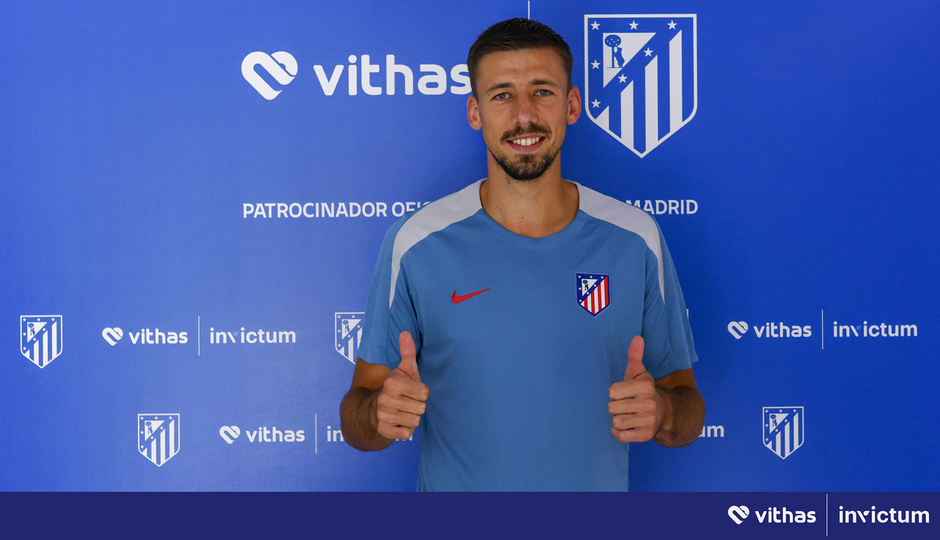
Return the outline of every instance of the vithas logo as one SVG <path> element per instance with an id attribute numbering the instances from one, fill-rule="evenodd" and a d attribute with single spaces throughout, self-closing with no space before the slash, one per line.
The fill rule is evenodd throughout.
<path id="1" fill-rule="evenodd" d="M 275 90 L 255 71 L 258 65 L 263 69 L 280 84 L 285 86 L 291 82 L 297 74 L 298 70 L 297 60 L 290 54 L 281 50 L 270 55 L 263 52 L 258 51 L 248 54 L 243 60 L 241 68 L 243 77 L 267 100 L 273 100 L 282 90 Z"/>
<path id="2" fill-rule="evenodd" d="M 122 329 L 118 327 L 105 327 L 102 332 L 102 336 L 111 346 L 115 346 L 123 337 L 124 334 Z"/>
<path id="3" fill-rule="evenodd" d="M 268 428 L 262 426 L 253 431 L 247 430 L 244 431 L 250 443 L 261 442 L 277 443 L 282 442 L 302 442 L 306 439 L 304 430 L 289 430 L 291 429 L 280 430 L 275 427 Z M 219 431 L 219 435 L 230 445 L 241 436 L 242 430 L 237 426 L 222 426 Z"/>
<path id="4" fill-rule="evenodd" d="M 187 332 L 162 331 L 158 328 L 153 329 L 141 328 L 139 332 L 128 331 L 127 333 L 133 345 L 154 344 L 188 344 L 188 339 Z M 102 330 L 102 336 L 105 341 L 113 347 L 122 339 L 125 334 L 121 327 L 107 327 Z"/>
<path id="5" fill-rule="evenodd" d="M 220 435 L 228 444 L 232 444 L 241 434 L 240 428 L 237 426 L 222 426 L 219 431 Z"/>
<path id="6" fill-rule="evenodd" d="M 754 329 L 754 335 L 758 338 L 797 338 L 802 337 L 807 338 L 812 336 L 812 329 L 810 325 L 788 325 L 783 323 L 771 322 L 760 324 L 759 323 L 751 327 L 744 321 L 733 321 L 728 324 L 727 328 L 729 332 L 735 339 L 739 339 L 748 332 L 749 328 Z"/>
<path id="7" fill-rule="evenodd" d="M 729 507 L 728 512 L 729 517 L 737 524 L 740 525 L 749 515 L 749 511 L 748 506 L 733 506 Z"/>
<path id="8" fill-rule="evenodd" d="M 768 507 L 766 511 L 755 510 L 755 515 L 759 524 L 812 524 L 816 522 L 816 511 L 788 510 L 787 507 L 780 508 L 776 507 Z M 747 506 L 729 506 L 728 513 L 729 517 L 738 525 L 742 524 L 749 516 L 750 512 Z"/>
<path id="9" fill-rule="evenodd" d="M 354 54 L 346 57 L 348 64 L 336 64 L 330 69 L 329 65 L 313 64 L 313 70 L 324 96 L 333 96 L 340 87 L 341 81 L 345 78 L 348 96 L 356 96 L 361 92 L 368 96 L 393 95 L 414 95 L 416 91 L 421 95 L 438 96 L 447 94 L 466 95 L 472 91 L 467 64 L 456 64 L 448 70 L 441 64 L 423 63 L 416 67 L 398 63 L 394 54 L 384 54 L 384 63 L 373 55 L 365 54 L 358 56 Z M 241 67 L 243 77 L 267 100 L 271 100 L 279 94 L 281 90 L 275 90 L 258 69 L 262 69 L 282 87 L 288 84 L 298 75 L 298 63 L 291 54 L 281 51 L 270 54 L 255 50 L 243 59 Z"/>
<path id="10" fill-rule="evenodd" d="M 747 332 L 749 327 L 747 323 L 743 321 L 733 321 L 727 325 L 728 331 L 736 338 L 734 339 L 739 339 Z"/>

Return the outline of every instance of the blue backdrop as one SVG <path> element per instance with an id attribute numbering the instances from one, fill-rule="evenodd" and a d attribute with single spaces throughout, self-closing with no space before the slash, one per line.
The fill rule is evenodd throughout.
<path id="1" fill-rule="evenodd" d="M 384 452 L 362 455 L 340 439 L 338 407 L 354 371 L 351 361 L 381 237 L 397 216 L 486 176 L 483 140 L 466 124 L 466 51 L 479 33 L 497 20 L 530 14 L 565 36 L 575 57 L 574 82 L 586 97 L 580 121 L 569 129 L 562 161 L 564 176 L 655 214 L 670 245 L 688 305 L 698 353 L 696 376 L 708 407 L 704 435 L 691 447 L 669 450 L 648 443 L 631 447 L 631 489 L 731 491 L 935 491 L 940 488 L 937 341 L 938 150 L 940 63 L 940 8 L 925 1 L 741 2 L 485 1 L 469 10 L 463 2 L 244 2 L 211 6 L 191 2 L 7 3 L 0 6 L 0 253 L 4 282 L 0 290 L 0 490 L 414 490 L 418 443 L 400 441 Z M 622 40 L 623 64 L 604 39 L 612 34 Z"/>

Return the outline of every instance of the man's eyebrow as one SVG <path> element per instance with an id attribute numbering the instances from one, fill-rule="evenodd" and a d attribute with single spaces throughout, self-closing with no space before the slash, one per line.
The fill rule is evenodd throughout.
<path id="1" fill-rule="evenodd" d="M 556 82 L 550 79 L 534 79 L 526 84 L 529 86 L 550 86 L 555 87 L 560 86 Z M 499 89 L 514 88 L 514 84 L 510 82 L 501 82 L 493 85 L 486 90 L 487 94 Z"/>
<path id="2" fill-rule="evenodd" d="M 511 88 L 515 86 L 512 83 L 508 82 L 501 82 L 503 83 L 498 83 L 491 86 L 491 87 L 487 88 L 486 93 L 489 93 L 498 89 Z"/>
<path id="3" fill-rule="evenodd" d="M 548 79 L 536 79 L 529 82 L 529 86 L 539 86 L 543 85 L 552 86 L 559 86 L 555 81 Z"/>

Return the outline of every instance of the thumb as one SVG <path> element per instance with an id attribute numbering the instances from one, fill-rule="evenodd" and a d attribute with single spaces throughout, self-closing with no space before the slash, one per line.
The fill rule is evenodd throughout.
<path id="1" fill-rule="evenodd" d="M 643 364 L 642 360 L 644 351 L 644 339 L 640 336 L 635 336 L 631 342 L 628 351 L 628 363 L 625 374 L 624 380 L 631 380 L 644 373 L 646 373 L 646 369 Z"/>
<path id="2" fill-rule="evenodd" d="M 400 344 L 401 361 L 398 368 L 412 380 L 420 383 L 420 378 L 416 361 L 416 348 L 412 337 L 410 333 L 406 331 L 400 334 L 399 344 Z"/>

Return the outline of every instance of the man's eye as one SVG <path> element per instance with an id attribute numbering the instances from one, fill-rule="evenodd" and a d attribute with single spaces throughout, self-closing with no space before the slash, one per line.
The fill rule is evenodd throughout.
<path id="1" fill-rule="evenodd" d="M 539 89 L 536 94 L 539 96 L 547 96 L 552 95 L 552 91 L 545 89 Z"/>
<path id="2" fill-rule="evenodd" d="M 495 100 L 503 100 L 508 98 L 509 94 L 504 92 L 496 95 L 492 98 Z"/>

